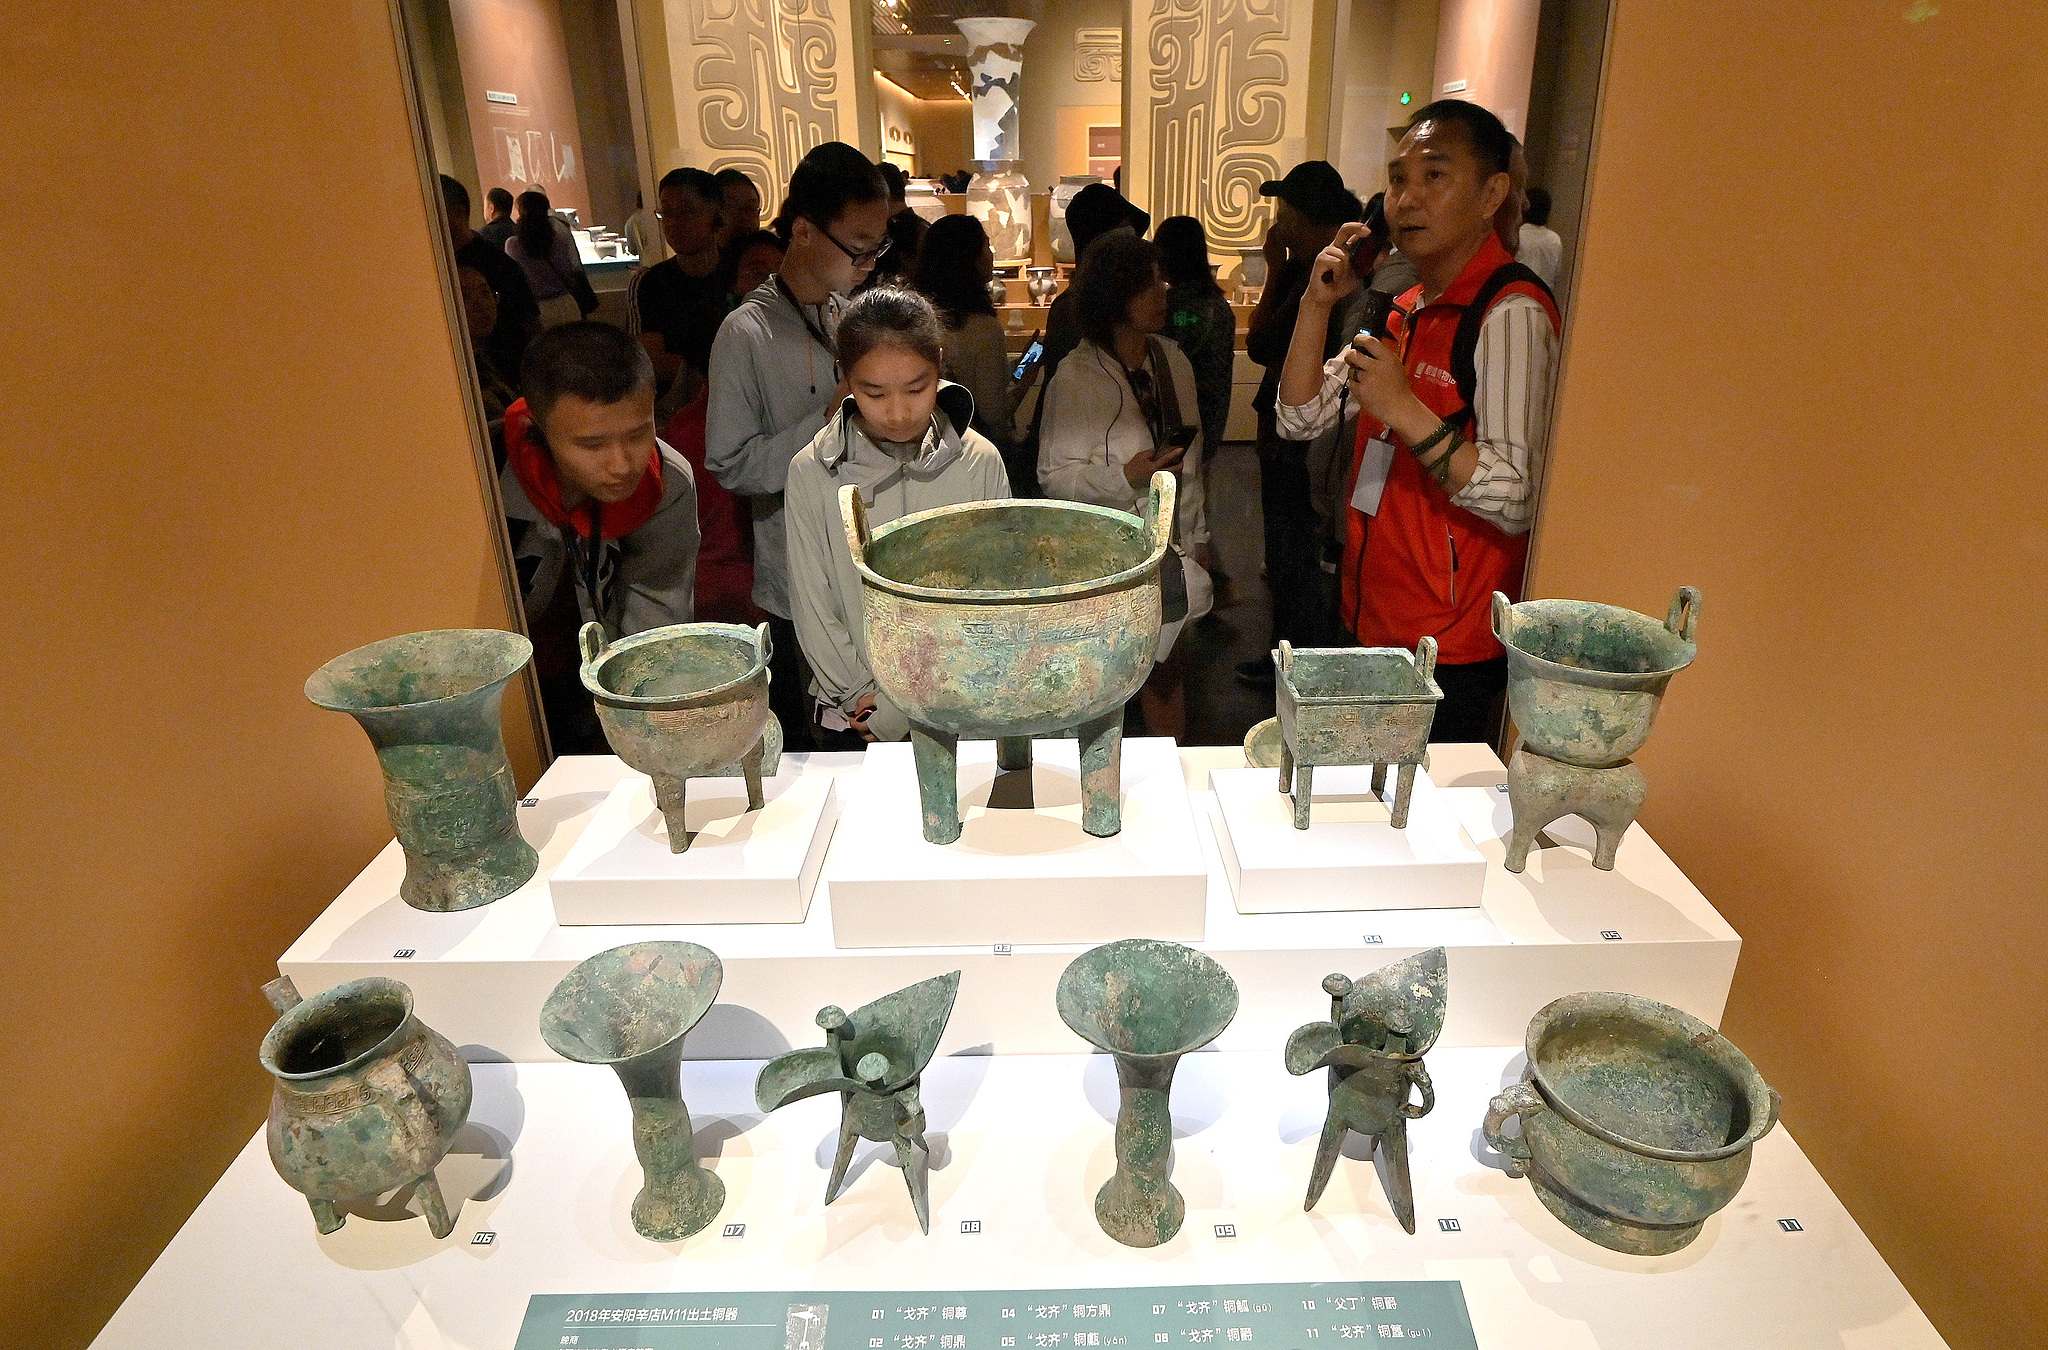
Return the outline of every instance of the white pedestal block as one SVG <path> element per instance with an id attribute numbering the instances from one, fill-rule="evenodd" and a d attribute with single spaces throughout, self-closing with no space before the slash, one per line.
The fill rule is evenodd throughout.
<path id="1" fill-rule="evenodd" d="M 612 790 L 552 876 L 549 887 L 559 925 L 800 923 L 805 919 L 838 811 L 832 778 L 787 774 L 764 780 L 764 809 L 750 812 L 744 778 L 702 778 L 689 780 L 684 815 L 693 839 L 687 852 L 673 853 L 651 779 L 635 772 Z"/>
<path id="2" fill-rule="evenodd" d="M 998 777 L 994 741 L 959 744 L 961 839 L 938 846 L 924 840 L 914 757 L 909 743 L 871 745 L 858 779 L 849 784 L 845 825 L 827 863 L 836 944 L 842 948 L 1007 944 L 1092 944 L 1138 936 L 1194 942 L 1203 938 L 1207 877 L 1178 751 L 1170 738 L 1125 739 L 1121 771 L 1121 832 L 1100 839 L 1083 831 L 1078 745 L 1074 740 L 1035 740 L 1028 807 L 998 804 L 1023 786 Z"/>
<path id="3" fill-rule="evenodd" d="M 1294 828 L 1292 799 L 1277 790 L 1275 769 L 1216 770 L 1210 775 L 1220 817 L 1217 841 L 1239 913 L 1358 911 L 1476 907 L 1482 903 L 1487 863 L 1463 831 L 1456 814 L 1424 770 L 1416 769 L 1406 829 L 1392 828 L 1389 807 L 1371 792 L 1371 766 L 1317 767 L 1309 829 Z M 1390 766 L 1384 791 L 1393 795 L 1399 770 Z"/>

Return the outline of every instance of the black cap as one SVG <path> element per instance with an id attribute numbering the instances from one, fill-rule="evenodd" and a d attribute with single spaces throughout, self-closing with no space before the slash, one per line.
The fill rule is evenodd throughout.
<path id="1" fill-rule="evenodd" d="M 1075 241 L 1077 257 L 1095 237 L 1126 224 L 1141 238 L 1151 226 L 1149 214 L 1138 208 L 1108 184 L 1098 182 L 1082 188 L 1068 203 L 1065 218 L 1070 234 Z"/>
<path id="2" fill-rule="evenodd" d="M 1360 219 L 1362 209 L 1357 197 L 1346 188 L 1338 171 L 1326 161 L 1307 161 L 1296 165 L 1282 180 L 1268 180 L 1261 184 L 1260 196 L 1277 198 L 1290 204 L 1312 220 L 1322 224 L 1339 224 Z"/>

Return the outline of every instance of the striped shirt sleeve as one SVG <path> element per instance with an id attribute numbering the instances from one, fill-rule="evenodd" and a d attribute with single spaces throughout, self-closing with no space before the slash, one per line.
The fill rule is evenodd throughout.
<path id="1" fill-rule="evenodd" d="M 1511 294 L 1491 308 L 1481 328 L 1475 355 L 1477 381 L 1473 398 L 1479 461 L 1471 481 L 1450 499 L 1457 505 L 1484 518 L 1510 534 L 1526 533 L 1531 525 L 1547 449 L 1558 342 L 1546 312 L 1534 298 Z"/>
<path id="2" fill-rule="evenodd" d="M 1318 392 L 1306 404 L 1290 405 L 1275 397 L 1275 432 L 1281 439 L 1302 441 L 1313 440 L 1336 425 L 1347 380 L 1347 367 L 1341 351 L 1325 362 L 1323 384 Z"/>

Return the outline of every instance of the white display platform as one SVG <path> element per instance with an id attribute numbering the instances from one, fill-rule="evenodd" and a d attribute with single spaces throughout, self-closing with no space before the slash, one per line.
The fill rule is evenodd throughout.
<path id="1" fill-rule="evenodd" d="M 1317 767 L 1308 830 L 1295 829 L 1293 800 L 1277 789 L 1277 771 L 1263 768 L 1217 769 L 1210 776 L 1219 819 L 1216 840 L 1239 913 L 1461 908 L 1481 905 L 1488 862 L 1466 835 L 1455 811 L 1425 771 L 1416 771 L 1406 827 L 1392 828 L 1390 807 L 1371 791 L 1372 766 Z M 1394 794 L 1398 769 L 1388 768 L 1385 793 Z"/>
<path id="2" fill-rule="evenodd" d="M 803 924 L 559 927 L 547 880 L 627 771 L 615 757 L 561 757 L 546 773 L 519 814 L 522 830 L 542 855 L 536 880 L 491 905 L 455 914 L 424 914 L 398 898 L 404 858 L 390 843 L 278 961 L 305 994 L 371 974 L 407 982 L 419 1015 L 477 1060 L 557 1061 L 538 1036 L 538 1011 L 552 988 L 579 960 L 627 941 L 684 938 L 717 951 L 725 968 L 720 1000 L 685 1042 L 685 1053 L 699 1059 L 763 1058 L 819 1040 L 813 1016 L 827 1002 L 849 1008 L 923 978 L 960 968 L 963 984 L 941 1053 L 977 1048 L 1003 1053 L 1070 1053 L 1080 1042 L 1056 1015 L 1052 991 L 1079 946 L 1030 945 L 842 950 L 833 944 L 831 884 L 822 884 Z M 1432 776 L 1489 862 L 1479 909 L 1248 915 L 1236 912 L 1213 839 L 1209 770 L 1244 765 L 1236 746 L 1182 750 L 1209 893 L 1202 949 L 1227 968 L 1241 987 L 1241 1012 L 1217 1043 L 1222 1050 L 1267 1051 L 1328 1006 L 1318 983 L 1333 970 L 1357 975 L 1434 945 L 1447 947 L 1453 991 L 1442 1047 L 1519 1044 L 1530 1015 L 1552 998 L 1585 989 L 1617 990 L 1655 998 L 1718 1025 L 1741 946 L 1739 937 L 1639 827 L 1627 832 L 1613 873 L 1593 870 L 1585 847 L 1538 848 L 1520 876 L 1501 868 L 1507 822 L 1504 766 L 1484 746 L 1433 746 Z M 842 777 L 859 771 L 860 754 L 785 755 L 804 776 Z M 828 850 L 826 873 L 850 834 L 843 820 Z M 1576 820 L 1550 829 L 1569 839 Z"/>
<path id="3" fill-rule="evenodd" d="M 1432 1051 L 1436 1110 L 1408 1127 L 1418 1231 L 1410 1237 L 1392 1220 L 1372 1165 L 1346 1157 L 1314 1212 L 1301 1210 L 1326 1096 L 1324 1075 L 1287 1076 L 1276 1044 L 1255 1055 L 1196 1053 L 1182 1060 L 1172 1095 L 1176 1142 L 1172 1179 L 1189 1207 L 1181 1233 L 1154 1250 L 1125 1249 L 1099 1232 L 1090 1201 L 1113 1167 L 1114 1066 L 1107 1055 L 939 1058 L 924 1075 L 922 1096 L 934 1150 L 930 1236 L 920 1235 L 901 1176 L 877 1144 L 861 1144 L 845 1195 L 822 1204 L 840 1102 L 827 1094 L 761 1117 L 751 1100 L 756 1063 L 686 1064 L 683 1078 L 701 1152 L 726 1185 L 727 1203 L 710 1228 L 680 1243 L 654 1244 L 633 1232 L 627 1210 L 638 1183 L 624 1095 L 607 1070 L 567 1065 L 478 1065 L 471 1123 L 439 1174 L 456 1221 L 450 1238 L 434 1241 L 422 1219 L 351 1219 L 331 1236 L 318 1236 L 304 1201 L 274 1175 L 260 1135 L 251 1141 L 97 1338 L 96 1350 L 291 1347 L 295 1350 L 502 1350 L 513 1345 L 530 1293 L 791 1290 L 1089 1289 L 1220 1282 L 1440 1279 L 1460 1281 L 1479 1345 L 1490 1350 L 1933 1350 L 1944 1342 L 1782 1126 L 1758 1143 L 1743 1192 L 1684 1251 L 1664 1258 L 1625 1257 L 1584 1241 L 1551 1217 L 1528 1187 L 1474 1151 L 1488 1097 L 1521 1074 L 1520 1053 L 1506 1048 Z"/>
<path id="4" fill-rule="evenodd" d="M 674 853 L 650 777 L 633 772 L 608 794 L 548 882 L 559 925 L 798 923 L 806 916 L 838 811 L 832 779 L 787 772 L 763 781 L 763 810 L 750 812 L 744 778 L 690 779 L 685 799 L 685 824 L 694 836 L 686 853 Z"/>
<path id="5" fill-rule="evenodd" d="M 1121 830 L 1101 839 L 1083 831 L 1078 742 L 1069 738 L 1034 741 L 1028 809 L 991 805 L 999 774 L 994 741 L 961 741 L 958 746 L 961 838 L 938 846 L 924 840 L 914 754 L 908 742 L 870 745 L 858 776 L 847 784 L 846 825 L 827 862 L 835 942 L 840 948 L 1097 943 L 1140 936 L 1198 943 L 1204 935 L 1207 879 L 1178 750 L 1170 738 L 1125 739 L 1121 753 Z"/>

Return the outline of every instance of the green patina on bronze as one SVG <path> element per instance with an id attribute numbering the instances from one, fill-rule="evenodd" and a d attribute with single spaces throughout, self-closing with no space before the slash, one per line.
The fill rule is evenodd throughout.
<path id="1" fill-rule="evenodd" d="M 691 1117 L 681 1092 L 680 1069 L 683 1039 L 712 1006 L 723 979 L 720 959 L 706 948 L 688 942 L 654 941 L 624 945 L 585 959 L 558 983 L 544 1004 L 539 1021 L 543 1039 L 555 1053 L 579 1063 L 611 1066 L 629 1098 L 635 1152 L 643 1172 L 643 1185 L 630 1207 L 633 1224 L 641 1235 L 655 1241 L 676 1241 L 700 1231 L 717 1216 L 725 1197 L 723 1182 L 697 1161 Z"/>
<path id="2" fill-rule="evenodd" d="M 1551 599 L 1510 603 L 1504 593 L 1493 593 L 1492 630 L 1506 649 L 1509 708 L 1521 741 L 1509 764 L 1509 790 L 1514 823 L 1505 861 L 1508 871 L 1520 872 L 1540 830 L 1567 814 L 1581 815 L 1597 827 L 1596 868 L 1611 870 L 1620 841 L 1646 796 L 1646 782 L 1630 758 L 1647 739 L 1669 679 L 1693 661 L 1701 594 L 1692 587 L 1679 587 L 1662 624 L 1634 611 L 1592 602 Z"/>
<path id="3" fill-rule="evenodd" d="M 1161 629 L 1160 565 L 1170 541 L 1175 501 L 1175 479 L 1155 473 L 1145 516 L 1073 502 L 1008 500 L 957 505 L 916 513 L 870 531 L 858 491 L 842 488 L 841 505 L 850 550 L 863 581 L 864 638 L 875 682 L 910 722 L 927 841 L 944 844 L 959 838 L 957 741 L 996 738 L 1004 769 L 1028 769 L 1032 737 L 1077 735 L 1080 740 L 1084 830 L 1100 837 L 1119 832 L 1122 709 L 1150 675 Z"/>
<path id="4" fill-rule="evenodd" d="M 502 737 L 499 712 L 504 685 L 530 660 L 532 647 L 524 636 L 493 630 L 436 630 L 390 638 L 335 657 L 307 680 L 304 693 L 316 706 L 353 715 L 371 739 L 383 770 L 387 810 L 407 863 L 400 895 L 413 907 L 430 911 L 457 911 L 487 904 L 516 890 L 534 875 L 539 858 L 517 829 L 515 788 Z"/>
<path id="5" fill-rule="evenodd" d="M 672 852 L 685 852 L 691 844 L 684 817 L 688 778 L 722 775 L 736 762 L 747 783 L 750 811 L 764 806 L 762 782 L 771 714 L 768 700 L 771 647 L 768 628 L 710 623 L 675 625 L 646 631 L 605 646 L 603 626 L 592 621 L 581 629 L 581 680 L 593 699 L 608 742 L 624 763 L 652 778 Z M 774 750 L 780 759 L 779 726 Z"/>
<path id="6" fill-rule="evenodd" d="M 857 1140 L 889 1143 L 896 1152 L 921 1230 L 929 1234 L 928 1157 L 926 1122 L 919 1095 L 921 1073 L 935 1052 L 954 1006 L 961 974 L 958 970 L 890 993 L 847 1014 L 835 1005 L 822 1008 L 815 1019 L 826 1034 L 827 1046 L 790 1051 L 766 1063 L 756 1082 L 756 1104 L 766 1113 L 795 1101 L 837 1090 L 842 1096 L 842 1119 L 835 1160 L 826 1191 L 827 1205 L 839 1195 Z"/>
<path id="7" fill-rule="evenodd" d="M 1748 1173 L 1752 1146 L 1776 1124 L 1780 1100 L 1744 1054 L 1711 1027 L 1668 1005 L 1626 994 L 1597 992 L 1568 995 L 1540 1009 L 1526 1031 L 1526 1081 L 1493 1098 L 1484 1126 L 1485 1139 L 1527 1175 L 1545 1207 L 1571 1228 L 1604 1248 L 1639 1255 L 1668 1255 L 1695 1240 L 1705 1219 L 1732 1202 Z M 1521 1135 L 1505 1136 L 1501 1129 L 1509 1116 L 1520 1116 Z"/>
<path id="8" fill-rule="evenodd" d="M 1383 799 L 1388 766 L 1398 766 L 1398 787 L 1390 807 L 1392 827 L 1405 829 L 1415 774 L 1425 755 L 1434 713 L 1443 693 L 1433 678 L 1437 651 L 1435 638 L 1424 636 L 1414 654 L 1399 648 L 1297 649 L 1284 640 L 1274 652 L 1276 710 L 1282 741 L 1278 791 L 1292 796 L 1295 829 L 1309 829 L 1315 767 L 1372 764 L 1372 791 Z"/>
<path id="9" fill-rule="evenodd" d="M 1408 1233 L 1415 1232 L 1414 1200 L 1407 1159 L 1406 1121 L 1427 1115 L 1434 1108 L 1434 1090 L 1422 1058 L 1440 1035 L 1447 1004 L 1447 957 L 1439 947 L 1390 964 L 1356 982 L 1339 973 L 1326 977 L 1322 986 L 1331 999 L 1331 1020 L 1304 1025 L 1291 1035 L 1284 1050 L 1287 1071 L 1298 1076 L 1326 1066 L 1329 1070 L 1329 1106 L 1303 1209 L 1313 1209 L 1331 1177 L 1347 1131 L 1369 1135 L 1386 1161 L 1386 1189 L 1393 1213 Z M 1411 1088 L 1420 1092 L 1420 1103 L 1410 1102 Z"/>
<path id="10" fill-rule="evenodd" d="M 1115 1128 L 1116 1171 L 1095 1196 L 1095 1214 L 1105 1234 L 1130 1247 L 1153 1247 L 1172 1239 L 1184 1221 L 1185 1201 L 1169 1179 L 1172 1139 L 1169 1090 L 1180 1057 L 1216 1039 L 1238 1011 L 1238 988 L 1228 972 L 1210 957 L 1180 944 L 1148 939 L 1130 939 L 1098 946 L 1076 958 L 1063 972 L 1055 992 L 1059 1014 L 1076 1034 L 1115 1057 L 1121 1100 Z"/>
<path id="11" fill-rule="evenodd" d="M 342 1204 L 367 1203 L 411 1184 L 435 1237 L 446 1237 L 454 1225 L 433 1171 L 466 1121 L 472 1100 L 472 1076 L 454 1045 L 413 1016 L 411 990 L 401 982 L 375 977 L 347 982 L 302 1000 L 289 977 L 270 982 L 263 991 L 280 1015 L 262 1043 L 258 1058 L 275 1080 L 265 1139 L 278 1175 L 307 1198 L 320 1233 L 333 1233 L 345 1223 Z"/>

